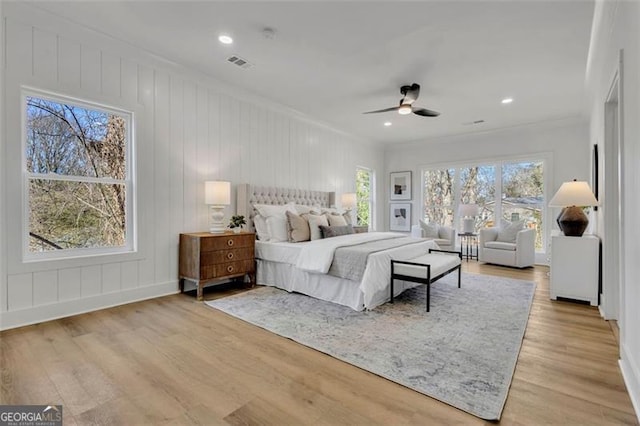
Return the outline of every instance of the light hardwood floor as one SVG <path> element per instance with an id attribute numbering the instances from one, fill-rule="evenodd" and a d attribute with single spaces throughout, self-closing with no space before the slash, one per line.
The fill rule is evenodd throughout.
<path id="1" fill-rule="evenodd" d="M 483 424 L 482 420 L 394 383 L 231 317 L 195 301 L 193 295 L 174 295 L 0 333 L 1 365 L 1 404 L 63 404 L 65 425 L 82 424 L 274 424 Z M 617 365 L 618 351 L 612 330 L 593 307 L 548 300 L 548 268 L 540 267 L 521 271 L 469 262 L 463 266 L 467 272 L 499 275 L 536 281 L 538 285 L 528 325 L 501 424 L 638 424 Z M 221 297 L 242 290 L 219 290 L 205 293 L 207 299 Z"/>

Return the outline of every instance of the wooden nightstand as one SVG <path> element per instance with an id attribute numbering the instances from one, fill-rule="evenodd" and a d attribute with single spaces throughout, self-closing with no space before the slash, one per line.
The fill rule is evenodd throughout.
<path id="1" fill-rule="evenodd" d="M 251 232 L 243 232 L 239 233 L 227 232 L 220 234 L 205 232 L 180 234 L 179 265 L 179 275 L 180 291 L 184 291 L 184 279 L 195 281 L 197 288 L 197 300 L 203 300 L 203 286 L 210 281 L 240 277 L 249 276 L 251 285 L 255 285 L 255 260 L 254 256 L 255 234 Z"/>
<path id="2" fill-rule="evenodd" d="M 367 233 L 368 231 L 368 226 L 353 226 L 354 232 L 357 233 Z"/>

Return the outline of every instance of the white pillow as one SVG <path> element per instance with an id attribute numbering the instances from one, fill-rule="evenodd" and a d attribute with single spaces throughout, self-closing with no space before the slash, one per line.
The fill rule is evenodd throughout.
<path id="1" fill-rule="evenodd" d="M 424 233 L 424 238 L 439 238 L 439 225 L 435 223 L 430 223 L 428 224 L 422 220 L 419 220 L 421 228 L 423 229 Z"/>
<path id="2" fill-rule="evenodd" d="M 322 239 L 322 234 L 320 226 L 329 226 L 328 220 L 326 215 L 316 215 L 310 214 L 306 216 L 306 217 L 309 222 L 310 234 L 311 241 L 312 240 Z"/>
<path id="3" fill-rule="evenodd" d="M 510 243 L 516 243 L 516 237 L 518 232 L 523 229 L 524 221 L 522 220 L 511 223 L 511 222 L 505 220 L 501 220 L 501 225 L 498 231 L 496 241 Z"/>
<path id="4" fill-rule="evenodd" d="M 287 221 L 286 217 L 276 216 L 271 216 L 266 218 L 266 222 L 268 230 L 270 237 L 269 242 L 287 242 L 289 238 L 288 239 L 288 234 Z"/>
<path id="5" fill-rule="evenodd" d="M 321 208 L 321 213 L 326 213 L 330 214 L 341 215 L 346 212 L 343 211 L 343 210 L 336 209 L 338 208 Z"/>
<path id="6" fill-rule="evenodd" d="M 345 226 L 349 225 L 343 215 L 328 214 L 327 216 L 329 224 L 329 226 Z"/>
<path id="7" fill-rule="evenodd" d="M 307 214 L 314 212 L 319 213 L 321 212 L 321 207 L 318 205 L 311 206 L 298 204 L 294 204 L 294 207 L 298 215 Z"/>
<path id="8" fill-rule="evenodd" d="M 277 205 L 254 204 L 254 208 L 258 211 L 258 213 L 266 219 L 267 218 L 273 216 L 279 216 L 286 219 L 286 211 L 289 211 L 293 213 L 297 213 L 293 204 Z"/>
<path id="9" fill-rule="evenodd" d="M 269 241 L 270 237 L 266 221 L 264 217 L 260 215 L 256 215 L 253 219 L 253 223 L 259 240 L 264 241 Z"/>

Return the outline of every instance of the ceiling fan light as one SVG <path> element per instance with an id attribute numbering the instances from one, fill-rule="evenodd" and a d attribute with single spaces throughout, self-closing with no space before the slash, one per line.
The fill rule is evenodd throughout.
<path id="1" fill-rule="evenodd" d="M 402 115 L 410 114 L 412 111 L 412 109 L 410 105 L 401 105 L 398 110 L 398 113 Z"/>

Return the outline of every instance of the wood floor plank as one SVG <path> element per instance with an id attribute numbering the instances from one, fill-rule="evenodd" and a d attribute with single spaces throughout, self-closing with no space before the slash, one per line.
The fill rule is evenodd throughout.
<path id="1" fill-rule="evenodd" d="M 0 404 L 59 403 L 64 404 L 65 424 L 239 425 L 300 424 L 328 425 L 349 424 L 487 424 L 484 421 L 436 400 L 208 307 L 189 294 L 180 294 L 131 304 L 0 333 Z M 601 318 L 596 308 L 574 303 L 549 300 L 548 268 L 538 267 L 521 270 L 472 262 L 463 263 L 464 271 L 535 281 L 537 285 L 529 320 L 501 424 L 518 425 L 545 424 L 638 424 L 619 370 L 617 341 L 610 325 Z M 228 286 L 208 288 L 204 298 L 213 299 L 248 290 Z"/>

